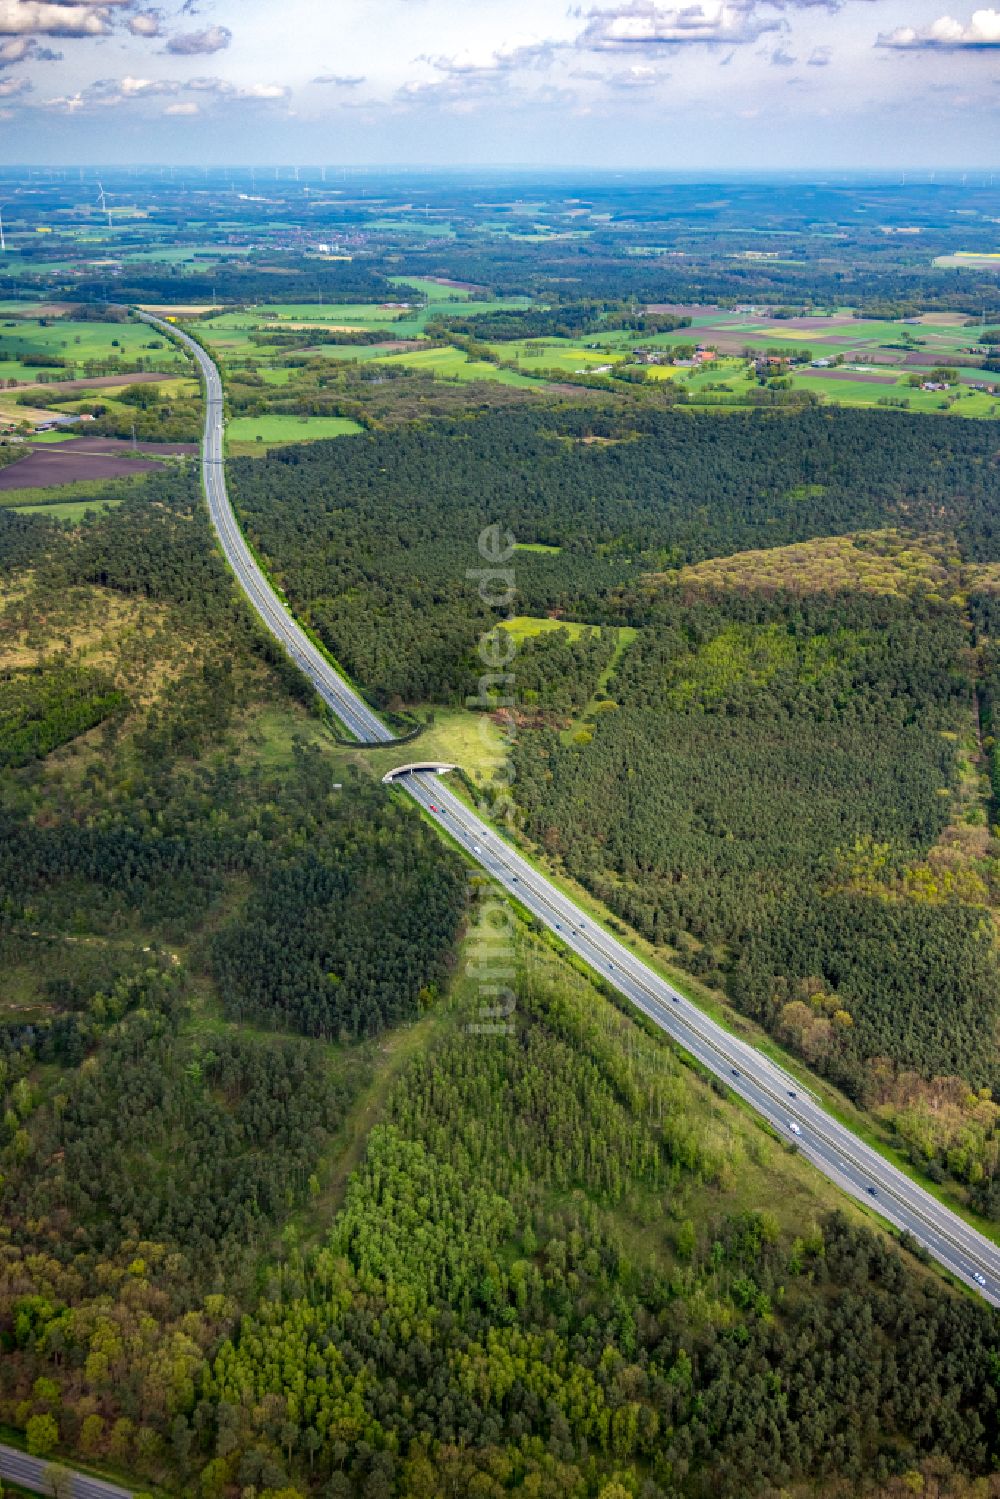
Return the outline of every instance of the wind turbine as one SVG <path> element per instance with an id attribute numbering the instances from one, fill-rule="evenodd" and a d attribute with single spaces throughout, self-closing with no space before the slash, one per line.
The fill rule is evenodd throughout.
<path id="1" fill-rule="evenodd" d="M 107 214 L 109 233 L 112 228 L 112 218 L 110 210 L 107 208 L 105 195 L 102 183 L 98 179 L 99 201 L 101 212 Z"/>
<path id="2" fill-rule="evenodd" d="M 3 229 L 2 210 L 4 205 L 0 205 L 0 251 L 5 253 L 6 248 Z"/>

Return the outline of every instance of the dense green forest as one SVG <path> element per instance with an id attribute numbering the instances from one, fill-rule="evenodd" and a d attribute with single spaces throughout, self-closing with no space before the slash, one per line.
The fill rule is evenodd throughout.
<path id="1" fill-rule="evenodd" d="M 360 302 L 380 302 L 401 293 L 377 268 L 364 263 L 307 260 L 294 254 L 276 257 L 281 262 L 261 270 L 254 265 L 232 259 L 208 270 L 197 268 L 193 271 L 155 263 L 134 264 L 113 285 L 114 301 L 119 304 L 212 302 L 216 297 L 236 303 L 275 299 L 307 301 L 322 297 Z M 73 300 L 88 304 L 108 302 L 108 284 L 105 277 L 92 273 L 73 282 Z"/>
<path id="2" fill-rule="evenodd" d="M 953 814 L 956 730 L 968 720 L 974 685 L 966 635 L 957 608 L 931 598 L 768 596 L 720 593 L 691 600 L 669 593 L 624 658 L 582 732 L 568 736 L 552 723 L 519 734 L 512 749 L 515 792 L 529 835 L 652 941 L 669 945 L 691 971 L 728 992 L 736 1003 L 862 1102 L 872 1104 L 892 1073 L 957 1079 L 996 1092 L 997 957 L 987 911 L 998 868 L 993 854 L 961 866 L 934 852 Z M 951 1169 L 975 1185 L 993 1164 L 993 1147 L 971 1137 L 950 1161 Z"/>
<path id="3" fill-rule="evenodd" d="M 993 1314 L 959 1299 L 852 1219 L 838 1217 L 813 1175 L 688 1073 L 665 1047 L 538 941 L 516 933 L 516 1013 L 507 1036 L 466 1029 L 480 959 L 455 983 L 455 945 L 468 894 L 458 863 L 411 813 L 366 778 L 336 770 L 318 723 L 278 753 L 259 754 L 255 714 L 286 713 L 306 728 L 309 697 L 249 616 L 212 545 L 193 485 L 167 473 L 144 480 L 117 508 L 70 528 L 8 515 L 1 616 L 8 648 L 4 720 L 20 749 L 3 776 L 0 945 L 4 966 L 0 1417 L 25 1431 L 32 1450 L 77 1452 L 201 1499 L 256 1491 L 360 1499 L 448 1495 L 734 1496 L 807 1479 L 877 1493 L 931 1471 L 955 1494 L 993 1463 L 999 1347 Z M 946 604 L 649 594 L 640 635 L 556 629 L 518 643 L 526 726 L 516 753 L 530 815 L 535 754 L 563 754 L 559 725 L 588 711 L 593 719 L 565 754 L 597 753 L 607 732 L 649 714 L 681 746 L 683 721 L 755 727 L 744 753 L 761 755 L 760 734 L 836 772 L 810 854 L 790 811 L 775 826 L 775 858 L 829 879 L 837 796 L 900 854 L 928 844 L 947 815 L 938 791 L 953 771 L 947 731 L 969 687 L 964 631 Z M 987 1004 L 967 989 L 948 1041 L 974 1071 Z M 385 1037 L 419 1016 L 428 1041 L 382 1086 Z M 374 1079 L 377 1124 L 345 1182 L 339 1164 Z M 654 777 L 650 813 L 633 801 L 629 821 L 656 837 L 666 808 Z M 773 816 L 781 766 L 764 776 L 747 818 Z M 633 760 L 608 781 L 608 815 L 636 791 Z M 748 1173 L 756 1196 L 789 1201 L 774 1217 L 731 1197 Z M 515 558 L 544 568 L 564 554 L 525 552 Z M 109 716 L 78 712 L 114 692 Z M 719 898 L 711 904 L 721 931 L 732 908 Z M 693 931 L 708 899 L 683 911 Z M 602 595 L 620 613 L 621 581 Z M 643 869 L 648 899 L 662 886 Z"/>
<path id="4" fill-rule="evenodd" d="M 193 480 L 170 473 L 145 479 L 117 509 L 68 527 L 10 517 L 15 542 L 0 572 L 0 629 L 5 646 L 0 711 L 6 768 L 0 783 L 0 1186 L 0 1418 L 26 1430 L 30 1446 L 44 1454 L 54 1444 L 170 1478 L 173 1417 L 193 1409 L 196 1372 L 233 1319 L 281 1225 L 309 1205 L 346 1113 L 371 1075 L 375 1036 L 423 1014 L 447 983 L 467 896 L 460 865 L 409 810 L 354 773 L 337 779 L 320 725 L 295 704 L 310 697 L 250 615 L 212 543 Z M 257 715 L 279 712 L 301 727 L 277 758 L 258 753 Z"/>
<path id="5" fill-rule="evenodd" d="M 982 805 L 957 813 L 960 738 L 968 734 L 977 697 L 989 731 L 989 646 L 972 649 L 987 593 L 964 594 L 960 567 L 995 559 L 996 470 L 989 434 L 890 413 L 833 411 L 727 416 L 548 408 L 534 404 L 279 453 L 233 466 L 237 502 L 287 593 L 344 664 L 384 702 L 461 701 L 475 693 L 483 658 L 476 641 L 508 613 L 563 616 L 604 625 L 604 634 L 518 636 L 510 692 L 523 729 L 511 751 L 515 796 L 527 835 L 620 915 L 871 1110 L 928 1173 L 958 1178 L 980 1203 L 992 1204 L 998 1167 L 995 1046 L 997 964 L 989 912 L 997 897 L 999 864 Z M 794 571 L 758 589 L 752 556 L 721 590 L 677 570 L 692 562 L 890 525 L 904 526 L 911 541 L 848 543 L 878 571 L 883 554 L 894 567 L 859 590 L 830 568 L 826 594 L 796 591 Z M 480 592 L 476 539 L 491 515 L 522 543 Z M 611 624 L 638 627 L 638 641 L 615 659 Z M 979 821 L 986 839 L 963 852 L 961 828 Z"/>
<path id="6" fill-rule="evenodd" d="M 437 1013 L 432 1039 L 399 1074 L 333 1220 L 285 1230 L 253 1289 L 237 1271 L 271 1219 L 323 1190 L 314 1173 L 320 1143 L 354 1098 L 351 1069 L 331 1073 L 310 1043 L 191 1033 L 170 971 L 145 975 L 139 1001 L 108 1032 L 93 1063 L 61 1081 L 59 1097 L 15 1087 L 25 1141 L 9 1195 L 16 1238 L 3 1247 L 0 1301 L 8 1352 L 0 1364 L 0 1411 L 26 1427 L 38 1451 L 57 1435 L 92 1458 L 116 1461 L 200 1499 L 246 1492 L 372 1499 L 514 1494 L 639 1499 L 766 1492 L 809 1478 L 873 1495 L 926 1470 L 958 1495 L 967 1476 L 990 1472 L 997 1441 L 998 1328 L 990 1310 L 953 1295 L 872 1232 L 810 1200 L 801 1178 L 789 1179 L 790 1212 L 730 1207 L 735 1180 L 772 1191 L 796 1163 L 684 1070 L 668 1050 L 535 939 L 514 935 L 517 1006 L 506 1036 L 467 1030 L 477 985 L 465 983 Z M 487 905 L 479 929 L 487 943 L 497 911 Z M 64 1255 L 68 1213 L 75 1226 L 72 1257 Z"/>
<path id="7" fill-rule="evenodd" d="M 262 1302 L 214 1358 L 203 1388 L 216 1422 L 201 1438 L 217 1493 L 227 1480 L 276 1486 L 297 1473 L 331 1496 L 616 1493 L 652 1499 L 680 1493 L 738 1495 L 808 1475 L 871 1483 L 911 1467 L 927 1444 L 952 1463 L 976 1470 L 989 1465 L 996 1438 L 992 1315 L 914 1281 L 897 1256 L 847 1221 L 831 1215 L 790 1239 L 770 1214 L 720 1212 L 698 1229 L 684 1210 L 732 1168 L 724 1153 L 698 1139 L 683 1073 L 626 1019 L 614 1019 L 586 982 L 534 959 L 534 976 L 519 983 L 516 1035 L 484 1042 L 453 1031 L 408 1069 L 393 1092 L 326 1242 L 287 1259 Z M 621 1242 L 621 1226 L 640 1200 L 666 1213 L 675 1252 L 636 1259 Z"/>
<path id="8" fill-rule="evenodd" d="M 643 624 L 652 614 L 644 573 L 711 556 L 891 524 L 956 533 L 963 555 L 985 561 L 1000 557 L 994 443 L 987 424 L 937 422 L 899 413 L 840 410 L 727 414 L 635 412 L 623 421 L 598 409 L 549 409 L 534 403 L 357 438 L 277 450 L 262 460 L 238 460 L 231 465 L 233 495 L 251 533 L 293 602 L 347 668 L 380 699 L 461 701 L 468 691 L 476 639 L 498 613 L 483 603 L 466 573 L 482 565 L 475 548 L 481 527 L 499 517 L 516 540 L 560 547 L 558 555 L 523 551 L 514 558 L 515 613 L 558 613 L 592 622 Z"/>

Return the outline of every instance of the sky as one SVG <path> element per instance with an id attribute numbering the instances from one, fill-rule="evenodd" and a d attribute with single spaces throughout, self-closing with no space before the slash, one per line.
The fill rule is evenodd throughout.
<path id="1" fill-rule="evenodd" d="M 943 9 L 949 0 L 688 0 L 566 5 L 565 0 L 163 0 L 0 0 L 0 160 L 30 164 L 105 163 L 384 165 L 720 169 L 993 167 L 1000 156 L 1000 9 Z"/>

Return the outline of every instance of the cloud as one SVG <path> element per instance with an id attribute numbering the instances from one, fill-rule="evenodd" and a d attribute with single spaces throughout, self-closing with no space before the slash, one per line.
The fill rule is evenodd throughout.
<path id="1" fill-rule="evenodd" d="M 507 84 L 503 74 L 488 71 L 484 72 L 455 74 L 431 80 L 408 81 L 398 89 L 395 95 L 396 102 L 411 105 L 425 105 L 449 108 L 453 111 L 467 111 L 483 101 L 493 98 Z"/>
<path id="2" fill-rule="evenodd" d="M 256 83 L 244 86 L 238 86 L 230 81 L 217 77 L 207 76 L 189 80 L 183 85 L 186 90 L 209 94 L 220 100 L 242 102 L 272 102 L 286 99 L 291 92 L 288 86 L 271 83 Z"/>
<path id="3" fill-rule="evenodd" d="M 124 97 L 131 98 L 152 95 L 173 94 L 178 92 L 182 86 L 178 81 L 166 79 L 151 79 L 127 75 L 118 82 L 117 89 Z"/>
<path id="4" fill-rule="evenodd" d="M 897 50 L 933 50 L 938 49 L 967 50 L 1000 48 L 1000 11 L 993 9 L 981 9 L 974 12 L 967 26 L 948 15 L 942 16 L 927 27 L 919 29 L 904 26 L 878 36 L 876 46 Z"/>
<path id="5" fill-rule="evenodd" d="M 135 36 L 151 38 L 161 35 L 162 14 L 159 10 L 151 8 L 136 13 L 128 18 L 126 23 L 129 31 Z"/>
<path id="6" fill-rule="evenodd" d="M 651 66 L 640 64 L 636 64 L 619 73 L 607 76 L 606 83 L 614 89 L 628 90 L 641 89 L 651 87 L 662 81 L 669 76 Z"/>
<path id="7" fill-rule="evenodd" d="M 286 99 L 291 91 L 287 86 L 270 83 L 255 83 L 243 87 L 217 77 L 203 77 L 190 80 L 158 79 L 127 75 L 119 79 L 100 79 L 74 94 L 46 100 L 43 107 L 52 111 L 71 114 L 107 111 L 119 107 L 140 104 L 146 100 L 169 98 L 175 100 L 161 112 L 168 115 L 191 116 L 201 113 L 201 105 L 193 100 L 178 99 L 178 95 L 189 93 L 208 95 L 212 104 L 273 103 Z"/>
<path id="8" fill-rule="evenodd" d="M 42 45 L 33 37 L 13 36 L 0 43 L 0 70 L 19 62 L 29 60 L 39 62 L 61 60 L 62 54 Z"/>
<path id="9" fill-rule="evenodd" d="M 769 53 L 769 61 L 771 66 L 776 67 L 787 67 L 794 66 L 798 59 L 780 44 Z"/>
<path id="10" fill-rule="evenodd" d="M 825 67 L 831 64 L 832 56 L 832 48 L 824 45 L 816 47 L 812 52 L 807 60 L 807 65 L 814 67 Z"/>
<path id="11" fill-rule="evenodd" d="M 130 104 L 145 98 L 175 95 L 185 86 L 177 80 L 161 79 L 157 80 L 127 75 L 120 79 L 107 78 L 97 80 L 74 94 L 46 100 L 44 107 L 57 112 L 74 113 L 104 111 Z"/>
<path id="12" fill-rule="evenodd" d="M 464 76 L 507 73 L 550 62 L 556 46 L 551 42 L 540 42 L 484 53 L 466 52 L 452 56 L 425 56 L 417 59 L 428 63 L 439 71 L 455 76 Z"/>
<path id="13" fill-rule="evenodd" d="M 782 29 L 783 21 L 758 15 L 755 0 L 697 0 L 689 5 L 677 7 L 660 6 L 653 0 L 632 0 L 628 3 L 608 10 L 596 9 L 589 13 L 587 26 L 577 39 L 577 46 L 585 49 L 606 51 L 697 43 L 713 45 L 751 43 L 768 31 Z"/>
<path id="14" fill-rule="evenodd" d="M 0 0 L 0 36 L 25 36 L 42 35 L 66 37 L 105 36 L 111 31 L 111 12 L 115 7 L 130 4 L 132 0 L 103 0 L 98 4 L 82 3 L 82 0 Z"/>
<path id="15" fill-rule="evenodd" d="M 321 74 L 312 79 L 312 84 L 334 86 L 344 88 L 355 88 L 365 83 L 366 79 L 365 75 L 351 75 Z"/>
<path id="16" fill-rule="evenodd" d="M 167 42 L 166 47 L 167 52 L 177 55 L 188 56 L 212 54 L 228 47 L 232 39 L 232 32 L 228 27 L 216 24 L 198 31 L 174 34 Z"/>
<path id="17" fill-rule="evenodd" d="M 25 78 L 0 78 L 0 98 L 10 98 L 30 91 L 33 85 Z"/>

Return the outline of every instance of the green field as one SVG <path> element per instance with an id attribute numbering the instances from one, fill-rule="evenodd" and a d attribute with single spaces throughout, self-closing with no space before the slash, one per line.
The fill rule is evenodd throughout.
<path id="1" fill-rule="evenodd" d="M 590 629 L 599 628 L 578 622 L 549 617 L 516 616 L 502 622 L 502 627 L 517 641 L 523 641 L 532 637 L 564 629 L 574 639 Z"/>
<path id="2" fill-rule="evenodd" d="M 89 367 L 115 359 L 130 363 L 143 359 L 150 369 L 182 370 L 187 362 L 167 341 L 145 325 L 131 322 L 117 323 L 76 322 L 59 319 L 0 318 L 0 381 L 36 382 L 42 377 L 55 380 L 78 378 L 103 372 Z M 64 366 L 39 367 L 23 363 L 25 355 L 51 355 L 66 362 Z"/>
<path id="3" fill-rule="evenodd" d="M 328 303 L 267 304 L 221 314 L 201 326 L 210 343 L 230 361 L 252 360 L 269 386 L 294 381 L 294 368 L 282 363 L 292 350 L 256 344 L 253 335 L 268 331 L 301 332 L 302 344 L 294 352 L 341 362 L 373 363 L 387 360 L 452 381 L 483 380 L 528 387 L 550 372 L 554 378 L 600 372 L 633 361 L 636 348 L 669 350 L 685 345 L 720 346 L 711 366 L 643 365 L 648 383 L 672 382 L 694 404 L 726 407 L 743 401 L 760 387 L 741 352 L 746 348 L 843 361 L 843 372 L 833 375 L 804 364 L 782 372 L 795 389 L 810 393 L 822 403 L 862 407 L 899 404 L 909 410 L 989 419 L 1000 415 L 1000 398 L 960 387 L 948 392 L 926 392 L 909 384 L 909 375 L 925 373 L 942 361 L 960 368 L 965 379 L 991 379 L 969 362 L 977 334 L 960 315 L 902 322 L 855 318 L 850 308 L 837 308 L 810 327 L 798 327 L 787 320 L 717 308 L 697 315 L 691 326 L 660 333 L 621 329 L 596 330 L 576 338 L 544 337 L 489 344 L 499 364 L 469 359 L 461 347 L 427 345 L 394 352 L 359 343 L 329 343 L 323 341 L 323 328 L 373 330 L 388 339 L 422 340 L 429 318 L 475 314 L 527 306 L 526 298 L 484 301 L 420 278 L 410 283 L 427 301 L 408 309 L 390 304 Z M 887 377 L 884 382 L 848 378 L 857 363 Z"/>
<path id="4" fill-rule="evenodd" d="M 357 434 L 364 430 L 358 423 L 348 418 L 334 417 L 301 417 L 293 415 L 265 415 L 256 417 L 238 417 L 231 420 L 226 427 L 227 446 L 230 452 L 239 455 L 253 454 L 277 446 Z"/>
<path id="5" fill-rule="evenodd" d="M 51 519 L 68 520 L 76 521 L 86 513 L 117 506 L 121 503 L 120 497 L 101 500 L 84 500 L 28 505 L 21 504 L 4 507 L 21 514 L 40 516 Z"/>
<path id="6" fill-rule="evenodd" d="M 252 308 L 220 314 L 201 325 L 201 330 L 212 344 L 221 349 L 260 349 L 249 340 L 251 331 L 303 331 L 303 346 L 309 343 L 309 329 L 296 330 L 288 325 L 305 323 L 321 330 L 324 325 L 331 328 L 354 328 L 380 331 L 388 338 L 421 337 L 428 321 L 438 316 L 473 315 L 501 310 L 523 308 L 530 304 L 524 297 L 476 302 L 457 291 L 424 283 L 422 289 L 433 290 L 427 301 L 408 306 L 373 303 L 305 303 L 261 304 Z M 270 351 L 265 347 L 262 354 L 266 358 Z"/>

